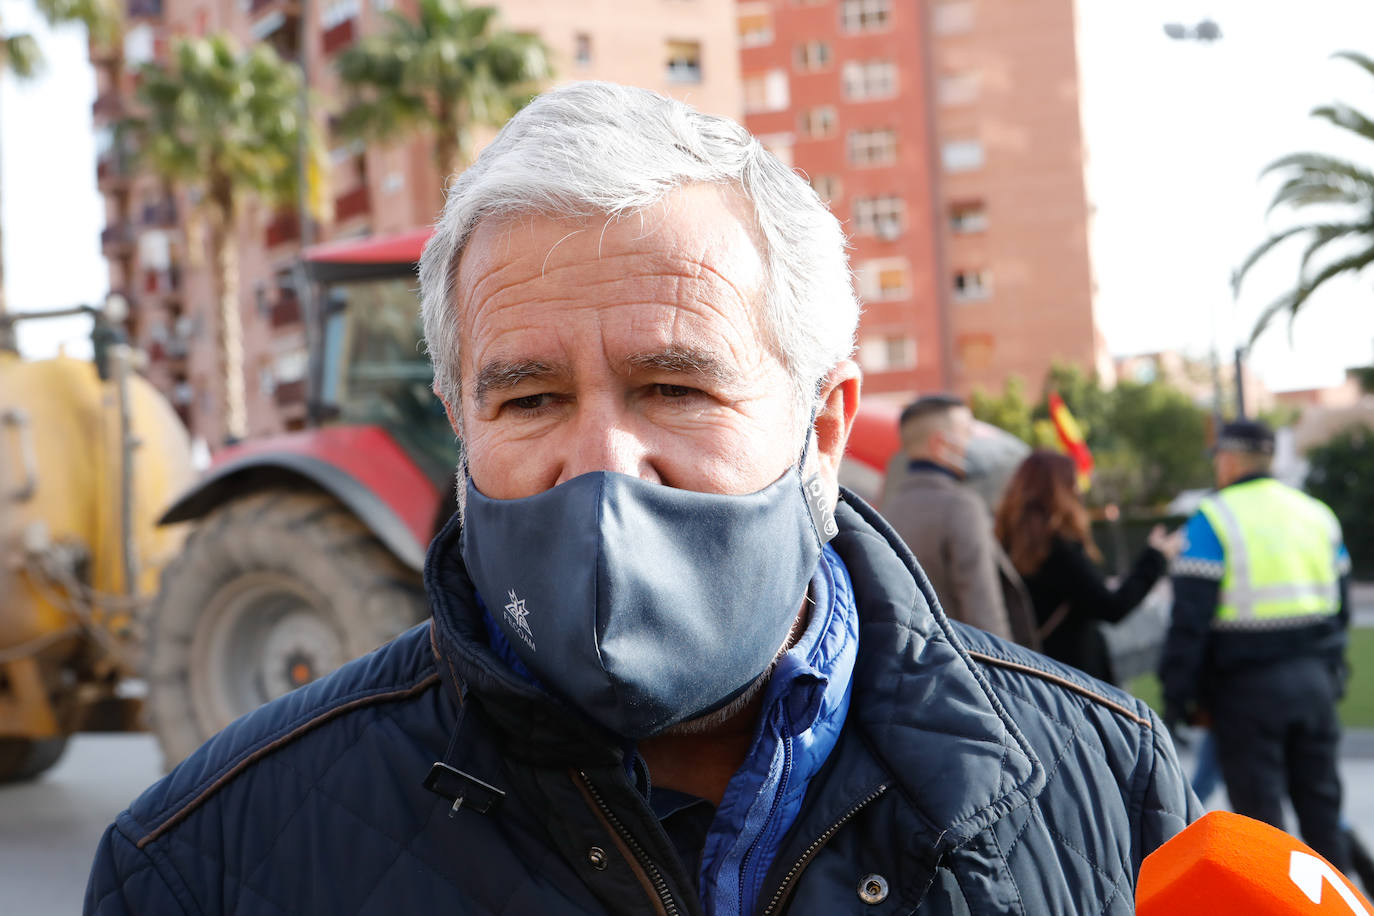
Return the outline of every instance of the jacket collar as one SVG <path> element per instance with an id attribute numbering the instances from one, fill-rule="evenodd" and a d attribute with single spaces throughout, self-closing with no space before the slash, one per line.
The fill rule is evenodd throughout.
<path id="1" fill-rule="evenodd" d="M 846 491 L 835 515 L 841 531 L 831 542 L 849 570 L 860 618 L 859 656 L 854 673 L 854 692 L 846 731 L 857 730 L 898 793 L 914 811 L 914 841 L 937 852 L 957 847 L 1040 792 L 1046 771 L 939 609 L 929 584 L 912 555 L 885 520 L 855 495 Z M 425 564 L 425 583 L 433 615 L 434 644 L 446 679 L 464 702 L 472 699 L 509 754 L 534 765 L 591 767 L 623 764 L 625 747 L 575 710 L 520 678 L 492 651 L 458 547 L 459 524 L 455 516 L 431 545 Z"/>
<path id="2" fill-rule="evenodd" d="M 832 542 L 850 571 L 861 618 L 860 647 L 850 720 L 867 734 L 869 747 L 892 777 L 894 786 L 916 812 L 917 841 L 939 853 L 963 844 L 1009 812 L 1031 801 L 1046 785 L 1045 768 L 995 694 L 983 671 L 975 665 L 937 603 L 928 581 L 908 549 L 881 516 L 847 490 L 835 514 L 841 532 Z"/>
<path id="3" fill-rule="evenodd" d="M 954 483 L 962 483 L 963 479 L 957 472 L 937 462 L 926 459 L 913 459 L 908 464 L 908 471 L 913 474 L 919 474 L 937 478 L 943 477 Z"/>

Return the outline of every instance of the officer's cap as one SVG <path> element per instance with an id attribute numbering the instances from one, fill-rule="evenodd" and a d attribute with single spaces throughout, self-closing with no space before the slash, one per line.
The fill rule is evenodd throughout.
<path id="1" fill-rule="evenodd" d="M 1222 428 L 1221 433 L 1214 448 L 1217 453 L 1222 451 L 1251 454 L 1272 455 L 1275 449 L 1275 434 L 1265 422 L 1254 420 L 1243 420 L 1226 423 Z"/>

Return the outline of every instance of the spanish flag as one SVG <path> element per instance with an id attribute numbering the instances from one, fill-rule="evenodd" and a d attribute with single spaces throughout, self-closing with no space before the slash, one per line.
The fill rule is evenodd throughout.
<path id="1" fill-rule="evenodd" d="M 1093 456 L 1087 445 L 1080 428 L 1057 391 L 1051 392 L 1048 398 L 1050 416 L 1059 439 L 1065 451 L 1073 461 L 1077 470 L 1080 488 L 1086 490 L 1090 482 L 1094 464 Z"/>

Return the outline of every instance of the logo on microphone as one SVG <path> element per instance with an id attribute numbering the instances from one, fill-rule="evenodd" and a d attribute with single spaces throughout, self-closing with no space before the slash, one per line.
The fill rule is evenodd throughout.
<path id="1" fill-rule="evenodd" d="M 504 607 L 506 618 L 509 624 L 532 651 L 536 648 L 531 628 L 528 619 L 529 612 L 526 607 L 524 599 L 517 597 L 516 592 L 512 589 L 508 591 L 509 601 Z"/>

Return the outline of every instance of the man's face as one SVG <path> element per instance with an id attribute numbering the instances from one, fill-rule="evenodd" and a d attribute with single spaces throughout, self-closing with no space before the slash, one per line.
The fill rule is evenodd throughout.
<path id="1" fill-rule="evenodd" d="M 448 406 L 459 425 L 473 482 L 481 493 L 498 500 L 531 496 L 587 472 L 613 471 L 692 491 L 741 494 L 763 489 L 799 458 L 803 431 L 788 373 L 761 340 L 755 320 L 767 275 L 753 238 L 748 205 L 731 190 L 697 186 L 676 192 L 642 217 L 584 221 L 537 217 L 479 223 L 460 262 L 456 288 L 463 346 L 460 360 L 461 404 Z"/>

